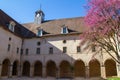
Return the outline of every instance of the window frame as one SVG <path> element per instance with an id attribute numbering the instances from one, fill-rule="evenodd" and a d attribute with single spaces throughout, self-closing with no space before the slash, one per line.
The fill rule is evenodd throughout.
<path id="1" fill-rule="evenodd" d="M 53 47 L 49 47 L 49 54 L 53 54 Z"/>
<path id="2" fill-rule="evenodd" d="M 81 51 L 81 47 L 79 46 L 77 46 L 77 53 L 80 53 Z"/>
<path id="3" fill-rule="evenodd" d="M 29 50 L 30 49 L 26 48 L 25 53 L 27 56 L 29 54 Z"/>
<path id="4" fill-rule="evenodd" d="M 9 43 L 8 46 L 7 51 L 9 52 L 11 48 L 11 45 Z"/>
<path id="5" fill-rule="evenodd" d="M 67 40 L 63 40 L 63 43 L 66 44 L 67 42 Z"/>
<path id="6" fill-rule="evenodd" d="M 15 30 L 15 25 L 16 25 L 14 21 L 10 21 L 8 27 L 10 31 L 14 32 Z"/>
<path id="7" fill-rule="evenodd" d="M 36 54 L 40 54 L 41 53 L 41 49 L 39 48 L 40 47 L 36 48 Z"/>
<path id="8" fill-rule="evenodd" d="M 43 29 L 38 29 L 37 35 L 39 36 L 43 36 Z"/>
<path id="9" fill-rule="evenodd" d="M 67 47 L 63 47 L 63 53 L 67 53 Z"/>
<path id="10" fill-rule="evenodd" d="M 16 53 L 18 54 L 19 52 L 19 48 L 17 47 Z"/>
<path id="11" fill-rule="evenodd" d="M 92 52 L 96 52 L 96 46 L 94 45 L 92 45 Z"/>
<path id="12" fill-rule="evenodd" d="M 61 33 L 63 34 L 67 34 L 68 33 L 68 29 L 65 25 L 63 28 L 62 26 L 62 30 Z"/>
<path id="13" fill-rule="evenodd" d="M 37 43 L 37 46 L 40 46 L 41 44 L 41 42 L 39 40 Z"/>

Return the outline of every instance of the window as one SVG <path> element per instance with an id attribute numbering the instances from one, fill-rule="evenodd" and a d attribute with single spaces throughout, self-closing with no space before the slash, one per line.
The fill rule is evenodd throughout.
<path id="1" fill-rule="evenodd" d="M 21 56 L 23 53 L 23 49 L 21 49 L 21 54 L 20 52 Z"/>
<path id="2" fill-rule="evenodd" d="M 10 51 L 11 46 L 12 45 L 8 44 L 8 49 L 6 50 Z"/>
<path id="3" fill-rule="evenodd" d="M 42 36 L 43 34 L 43 30 L 42 29 L 38 29 L 38 36 Z"/>
<path id="4" fill-rule="evenodd" d="M 36 54 L 40 54 L 40 48 L 37 48 L 36 50 Z"/>
<path id="5" fill-rule="evenodd" d="M 92 52 L 95 52 L 96 51 L 95 46 L 94 44 L 92 47 Z"/>
<path id="6" fill-rule="evenodd" d="M 9 37 L 9 41 L 11 41 L 11 37 Z"/>
<path id="7" fill-rule="evenodd" d="M 81 52 L 81 50 L 80 46 L 77 46 L 77 52 Z"/>
<path id="8" fill-rule="evenodd" d="M 53 54 L 53 47 L 50 47 L 49 50 L 49 54 Z"/>
<path id="9" fill-rule="evenodd" d="M 66 53 L 67 51 L 67 47 L 63 47 L 63 53 Z"/>
<path id="10" fill-rule="evenodd" d="M 19 49 L 18 47 L 16 52 L 19 53 Z"/>
<path id="11" fill-rule="evenodd" d="M 42 44 L 39 42 L 37 42 L 37 45 L 40 46 Z"/>
<path id="12" fill-rule="evenodd" d="M 108 50 L 109 51 L 113 50 L 112 49 L 109 45 Z"/>
<path id="13" fill-rule="evenodd" d="M 66 40 L 63 40 L 64 45 L 66 42 Z"/>
<path id="14" fill-rule="evenodd" d="M 60 32 L 64 34 L 68 33 L 68 31 L 67 27 L 62 27 L 62 32 Z"/>
<path id="15" fill-rule="evenodd" d="M 112 48 L 108 47 L 108 51 L 111 51 L 111 49 Z"/>
<path id="16" fill-rule="evenodd" d="M 11 30 L 13 32 L 14 32 L 14 28 L 16 24 L 12 21 L 11 20 L 8 27 L 10 31 Z"/>
<path id="17" fill-rule="evenodd" d="M 28 47 L 26 50 L 26 55 L 28 55 L 29 51 Z"/>
<path id="18" fill-rule="evenodd" d="M 67 28 L 65 27 L 63 27 L 63 33 L 67 33 Z"/>

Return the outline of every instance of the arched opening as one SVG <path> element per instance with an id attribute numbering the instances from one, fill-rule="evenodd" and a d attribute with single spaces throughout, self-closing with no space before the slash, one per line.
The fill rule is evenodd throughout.
<path id="1" fill-rule="evenodd" d="M 47 63 L 46 70 L 47 76 L 54 77 L 56 77 L 56 66 L 55 62 L 51 61 L 48 61 Z"/>
<path id="2" fill-rule="evenodd" d="M 116 76 L 117 74 L 116 64 L 114 60 L 110 59 L 109 59 L 105 61 L 105 67 L 106 73 L 106 77 L 112 76 Z"/>
<path id="3" fill-rule="evenodd" d="M 10 61 L 7 59 L 5 59 L 2 64 L 2 71 L 1 76 L 8 76 L 10 71 Z"/>
<path id="4" fill-rule="evenodd" d="M 12 74 L 13 76 L 17 76 L 18 72 L 18 61 L 14 61 L 13 66 L 13 67 L 12 71 L 13 69 Z"/>
<path id="5" fill-rule="evenodd" d="M 100 63 L 96 60 L 91 60 L 89 63 L 89 71 L 90 75 L 88 76 L 93 77 L 100 77 L 101 76 Z"/>
<path id="6" fill-rule="evenodd" d="M 65 78 L 67 78 L 72 77 L 71 70 L 72 67 L 71 66 L 69 62 L 67 61 L 62 61 L 60 64 L 60 77 Z"/>
<path id="7" fill-rule="evenodd" d="M 77 77 L 85 77 L 85 65 L 83 61 L 79 60 L 80 61 L 76 61 L 74 65 L 74 76 Z"/>
<path id="8" fill-rule="evenodd" d="M 22 74 L 24 76 L 30 76 L 30 63 L 27 61 L 23 63 L 23 67 Z"/>
<path id="9" fill-rule="evenodd" d="M 34 76 L 37 76 L 42 77 L 42 63 L 40 61 L 36 61 L 34 65 Z"/>

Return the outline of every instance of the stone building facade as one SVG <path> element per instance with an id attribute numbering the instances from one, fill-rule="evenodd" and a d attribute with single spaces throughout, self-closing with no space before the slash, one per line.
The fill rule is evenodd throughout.
<path id="1" fill-rule="evenodd" d="M 65 78 L 74 78 L 78 77 L 83 78 L 87 78 L 100 77 L 104 78 L 112 76 L 119 76 L 120 72 L 119 71 L 117 62 L 114 61 L 108 54 L 103 51 L 102 51 L 98 54 L 95 57 L 93 61 L 92 57 L 96 50 L 91 48 L 89 51 L 85 51 L 84 48 L 87 44 L 82 46 L 80 46 L 81 41 L 80 37 L 81 33 L 85 31 L 86 29 L 83 18 L 82 17 L 65 19 L 51 20 L 44 20 L 45 15 L 42 10 L 40 10 L 36 11 L 35 16 L 35 22 L 32 23 L 20 24 L 10 17 L 5 13 L 1 10 L 0 11 L 0 62 L 0 77 L 16 77 L 21 76 L 36 77 L 44 77 Z"/>

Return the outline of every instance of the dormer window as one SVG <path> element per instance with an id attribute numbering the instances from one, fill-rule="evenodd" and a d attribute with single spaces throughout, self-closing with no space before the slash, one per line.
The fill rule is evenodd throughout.
<path id="1" fill-rule="evenodd" d="M 8 27 L 10 31 L 14 32 L 14 29 L 16 24 L 12 21 L 11 20 Z"/>
<path id="2" fill-rule="evenodd" d="M 43 29 L 38 29 L 38 36 L 43 36 Z"/>
<path id="3" fill-rule="evenodd" d="M 68 33 L 68 29 L 65 25 L 63 28 L 62 26 L 62 30 L 61 33 L 64 34 Z"/>

